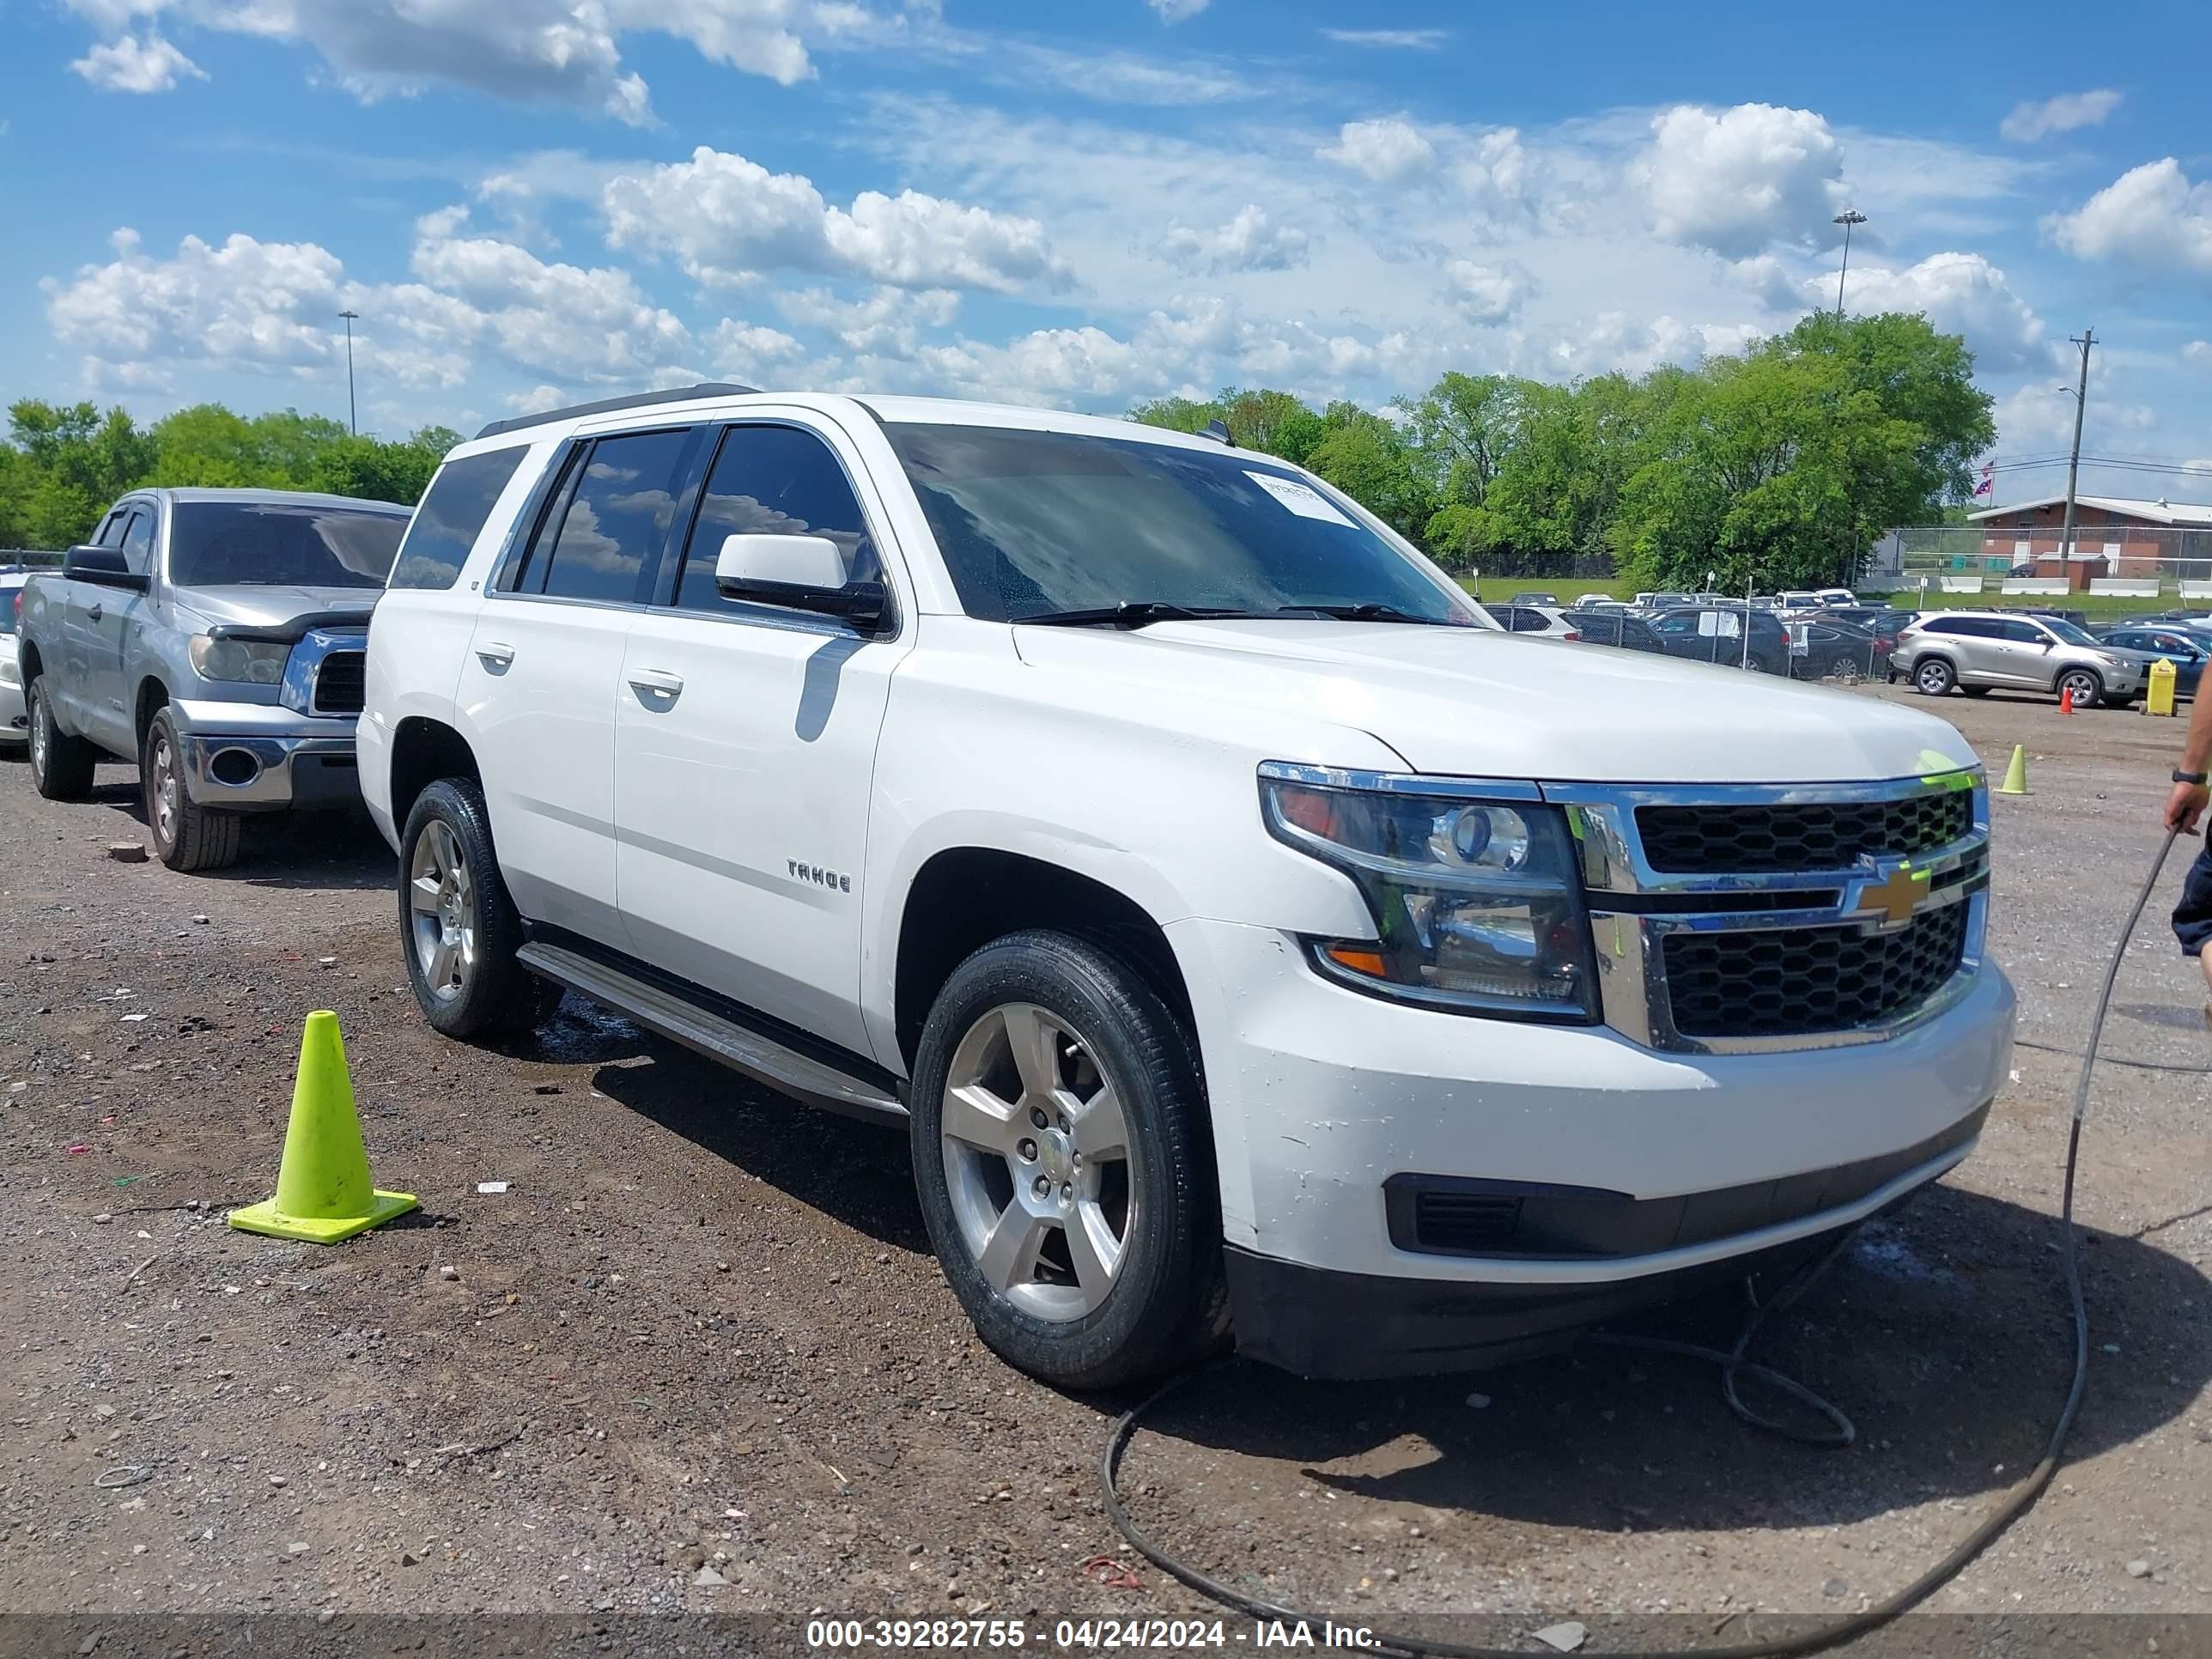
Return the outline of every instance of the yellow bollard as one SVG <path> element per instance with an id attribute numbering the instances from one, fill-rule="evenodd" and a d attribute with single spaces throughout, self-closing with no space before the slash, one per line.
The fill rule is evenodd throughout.
<path id="1" fill-rule="evenodd" d="M 2175 713 L 2176 667 L 2171 660 L 2161 658 L 2152 664 L 2148 671 L 2144 713 L 2154 715 L 2172 716 Z"/>

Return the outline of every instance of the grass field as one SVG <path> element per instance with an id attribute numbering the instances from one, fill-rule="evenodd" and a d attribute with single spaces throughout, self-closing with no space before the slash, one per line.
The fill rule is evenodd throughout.
<path id="1" fill-rule="evenodd" d="M 2051 596 L 2001 594 L 1990 590 L 1979 594 L 1940 594 L 1931 589 L 1924 601 L 1927 609 L 2023 609 L 2051 606 L 2081 611 L 2093 621 L 2109 621 L 2154 613 L 2180 604 L 2171 593 L 2156 600 L 2080 594 Z M 1478 584 L 1461 580 L 1483 603 L 1509 602 L 1516 592 L 1550 592 L 1568 605 L 1586 592 L 1604 592 L 1624 601 L 1633 599 L 1634 584 L 1613 579 L 1482 578 Z M 1878 586 L 1863 585 L 1857 592 L 1869 602 L 1885 599 L 1899 608 L 1920 608 L 1923 602 L 1917 587 L 1886 593 Z"/>

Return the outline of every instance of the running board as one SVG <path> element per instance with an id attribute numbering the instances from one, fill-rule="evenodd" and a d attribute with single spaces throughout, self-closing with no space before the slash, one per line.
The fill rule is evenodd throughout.
<path id="1" fill-rule="evenodd" d="M 517 960 L 530 971 L 627 1016 L 646 1028 L 808 1104 L 844 1115 L 875 1121 L 903 1123 L 908 1115 L 903 1104 L 879 1088 L 600 961 L 547 942 L 532 941 L 520 949 Z"/>

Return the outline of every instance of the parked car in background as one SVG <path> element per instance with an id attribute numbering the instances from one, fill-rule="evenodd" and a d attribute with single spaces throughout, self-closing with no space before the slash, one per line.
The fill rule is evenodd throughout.
<path id="1" fill-rule="evenodd" d="M 1891 607 L 1861 605 L 1849 607 L 1838 607 L 1826 612 L 1826 619 L 1846 622 L 1868 629 L 1887 641 L 1893 641 L 1899 634 L 1912 623 L 1919 612 Z"/>
<path id="2" fill-rule="evenodd" d="M 1530 605 L 1555 608 L 1559 608 L 1559 602 L 1554 594 L 1544 592 L 1525 592 L 1516 593 L 1510 602 L 1515 605 Z"/>
<path id="3" fill-rule="evenodd" d="M 1792 639 L 1791 672 L 1799 678 L 1819 679 L 1839 677 L 1887 679 L 1893 645 L 1869 629 L 1839 618 L 1834 612 L 1822 612 L 1814 617 L 1785 623 Z"/>
<path id="4" fill-rule="evenodd" d="M 421 512 L 471 503 L 418 580 L 413 532 L 370 635 L 362 793 L 395 854 L 395 940 L 425 1024 L 457 1040 L 528 1028 L 553 981 L 803 1100 L 896 1125 L 908 1136 L 919 1213 L 951 1291 L 994 1352 L 1054 1385 L 1097 1389 L 1175 1372 L 1223 1344 L 1309 1376 L 1433 1372 L 1522 1358 L 1633 1308 L 1749 1271 L 1789 1272 L 1968 1157 L 2009 1067 L 2015 997 L 1987 947 L 1990 809 L 1976 751 L 1945 721 L 1897 705 L 1501 634 L 1444 572 L 1328 482 L 1270 455 L 1121 420 L 906 397 L 748 392 L 717 386 L 503 422 L 447 458 Z"/>
<path id="5" fill-rule="evenodd" d="M 2106 648 L 2127 650 L 2172 663 L 2176 670 L 2175 692 L 2178 696 L 2194 699 L 2208 659 L 2212 657 L 2212 637 L 2178 626 L 2137 626 L 2113 629 L 2099 636 Z"/>
<path id="6" fill-rule="evenodd" d="M 2104 703 L 2121 706 L 2142 692 L 2149 658 L 2142 653 L 2111 647 L 2063 618 L 2019 612 L 1957 611 L 1924 613 L 1899 636 L 1891 660 L 1897 672 L 1925 695 L 1941 696 L 1957 688 L 1978 696 L 1999 688 L 2057 695 L 2070 691 L 2075 707 Z"/>
<path id="7" fill-rule="evenodd" d="M 1593 592 L 1578 596 L 1571 608 L 1577 611 L 1617 609 L 1626 610 L 1628 605 L 1607 593 Z"/>
<path id="8" fill-rule="evenodd" d="M 1655 613 L 1693 604 L 1692 597 L 1686 593 L 1666 592 L 1644 592 L 1635 594 L 1634 608 L 1640 611 Z"/>
<path id="9" fill-rule="evenodd" d="M 1785 676 L 1790 672 L 1790 643 L 1782 620 L 1774 613 L 1738 605 L 1734 606 L 1686 606 L 1663 611 L 1649 623 L 1666 654 L 1694 660 L 1748 667 L 1765 673 Z M 1745 629 L 1750 628 L 1747 646 Z"/>
<path id="10" fill-rule="evenodd" d="M 1823 608 L 1855 607 L 1861 604 L 1858 597 L 1851 589 L 1838 587 L 1819 590 L 1814 595 L 1816 604 Z"/>
<path id="11" fill-rule="evenodd" d="M 1501 629 L 1512 633 L 1567 638 L 1574 638 L 1574 626 L 1565 620 L 1566 613 L 1556 605 L 1486 605 L 1482 608 Z"/>
<path id="12" fill-rule="evenodd" d="M 12 752 L 21 747 L 27 740 L 27 720 L 21 679 L 18 636 L 23 588 L 27 572 L 21 566 L 0 568 L 0 749 Z"/>
<path id="13" fill-rule="evenodd" d="M 1644 619 L 1621 607 L 1601 609 L 1577 609 L 1564 612 L 1562 620 L 1570 625 L 1581 642 L 1604 645 L 1625 649 L 1664 654 L 1664 647 Z"/>
<path id="14" fill-rule="evenodd" d="M 1784 591 L 1775 595 L 1775 608 L 1784 611 L 1796 611 L 1818 608 L 1820 602 L 1818 594 L 1812 591 Z"/>
<path id="15" fill-rule="evenodd" d="M 103 755 L 137 762 L 155 852 L 175 870 L 216 869 L 236 858 L 242 813 L 350 803 L 359 799 L 354 732 L 362 702 L 367 625 L 410 520 L 407 507 L 343 497 L 259 490 L 179 489 L 133 491 L 109 509 L 88 544 L 70 550 L 59 573 L 33 572 L 25 592 L 20 644 L 33 783 L 47 799 L 82 799 Z"/>

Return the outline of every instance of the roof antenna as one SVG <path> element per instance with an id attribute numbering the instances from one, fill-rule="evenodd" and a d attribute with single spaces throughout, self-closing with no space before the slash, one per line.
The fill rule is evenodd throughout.
<path id="1" fill-rule="evenodd" d="M 1218 417 L 1209 422 L 1200 434 L 1213 439 L 1226 447 L 1233 447 L 1234 441 L 1231 429 L 1225 422 Z"/>

